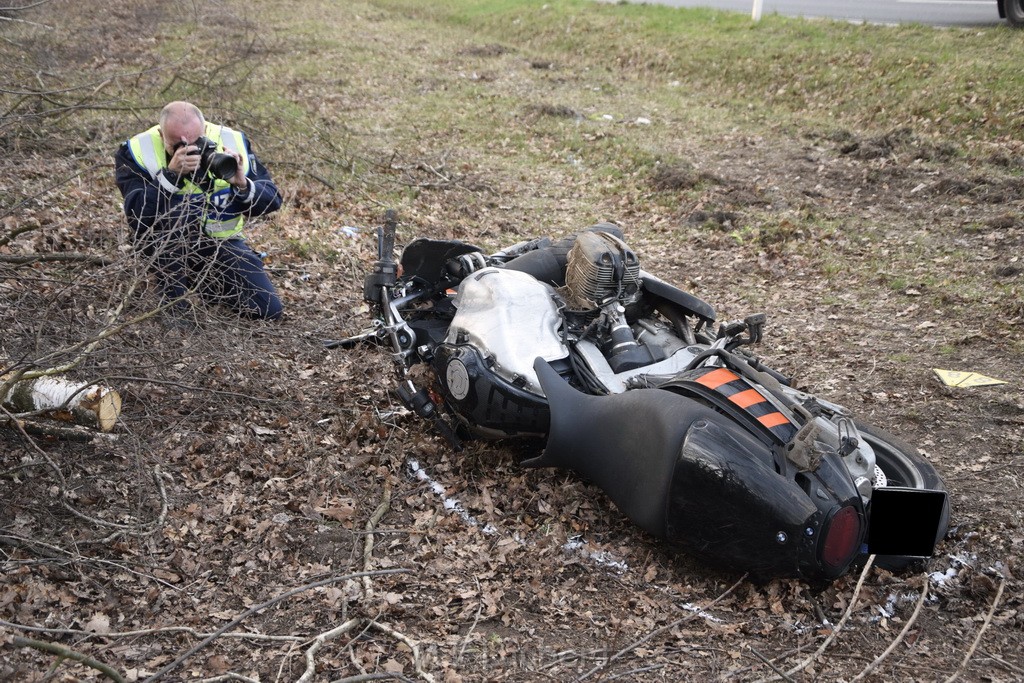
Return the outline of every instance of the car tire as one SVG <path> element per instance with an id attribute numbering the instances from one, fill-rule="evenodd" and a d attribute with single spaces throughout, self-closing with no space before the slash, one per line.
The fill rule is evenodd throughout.
<path id="1" fill-rule="evenodd" d="M 1012 26 L 1018 28 L 1024 28 L 1024 0 L 1005 0 L 1004 9 L 1007 21 Z"/>

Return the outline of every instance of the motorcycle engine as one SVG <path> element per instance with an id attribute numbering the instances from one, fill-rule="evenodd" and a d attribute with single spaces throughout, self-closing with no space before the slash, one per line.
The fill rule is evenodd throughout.
<path id="1" fill-rule="evenodd" d="M 566 283 L 571 305 L 591 309 L 612 299 L 624 303 L 632 302 L 639 295 L 640 275 L 640 265 L 638 257 L 622 240 L 607 232 L 587 231 L 579 234 L 567 256 Z"/>

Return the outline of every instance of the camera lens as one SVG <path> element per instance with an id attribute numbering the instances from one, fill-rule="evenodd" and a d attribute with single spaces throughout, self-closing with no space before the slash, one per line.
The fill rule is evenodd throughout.
<path id="1" fill-rule="evenodd" d="M 213 176 L 222 180 L 228 180 L 235 176 L 238 170 L 238 164 L 235 158 L 229 154 L 219 153 L 211 153 L 208 161 L 209 171 Z"/>

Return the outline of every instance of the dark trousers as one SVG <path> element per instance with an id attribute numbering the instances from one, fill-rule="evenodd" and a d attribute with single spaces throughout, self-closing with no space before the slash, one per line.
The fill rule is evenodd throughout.
<path id="1" fill-rule="evenodd" d="M 244 317 L 273 320 L 280 318 L 283 310 L 282 304 L 264 268 L 261 258 L 240 238 L 221 239 L 209 237 L 194 230 L 171 229 L 148 232 L 144 236 L 136 235 L 136 245 L 150 261 L 150 269 L 156 276 L 163 295 L 170 300 L 180 299 L 192 291 L 198 293 L 205 302 L 224 305 Z"/>

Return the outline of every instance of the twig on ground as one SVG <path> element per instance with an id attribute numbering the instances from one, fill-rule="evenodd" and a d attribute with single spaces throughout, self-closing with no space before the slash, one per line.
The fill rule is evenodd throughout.
<path id="1" fill-rule="evenodd" d="M 600 665 L 594 667 L 576 679 L 577 683 L 586 679 L 598 672 L 604 670 L 614 662 L 659 634 L 700 616 L 698 612 L 680 618 L 664 626 L 654 630 L 617 652 Z M 744 574 L 740 579 L 701 610 L 706 610 L 721 602 L 746 580 L 748 574 Z"/>
<path id="2" fill-rule="evenodd" d="M 219 683 L 222 681 L 227 681 L 231 680 L 240 681 L 244 683 L 259 683 L 259 681 L 233 672 L 228 673 L 210 678 L 200 680 L 199 683 Z"/>
<path id="3" fill-rule="evenodd" d="M 108 678 L 118 683 L 125 683 L 125 679 L 110 666 L 84 654 L 70 649 L 62 645 L 26 638 L 19 636 L 14 636 L 11 643 L 17 647 L 28 647 L 55 655 L 63 659 L 71 659 L 81 663 L 102 673 Z"/>
<path id="4" fill-rule="evenodd" d="M 802 653 L 806 646 L 799 646 L 777 654 L 768 661 L 772 663 L 783 660 L 791 656 Z M 750 671 L 760 665 L 751 665 L 731 671 L 723 676 L 721 680 L 730 680 Z"/>
<path id="5" fill-rule="evenodd" d="M 190 649 L 156 673 L 145 679 L 143 683 L 153 683 L 175 669 L 197 652 L 250 616 L 276 604 L 296 594 L 341 581 L 364 577 L 364 571 L 359 573 L 337 576 L 306 584 L 287 591 L 267 601 L 249 609 Z M 388 569 L 372 572 L 373 575 L 387 575 L 403 573 L 408 573 L 412 570 L 402 568 Z"/>
<path id="6" fill-rule="evenodd" d="M 87 557 L 64 548 L 43 542 L 35 539 L 31 539 L 11 534 L 0 534 L 0 545 L 9 545 L 22 547 L 37 546 L 68 556 L 68 560 L 61 560 L 61 562 L 82 563 L 92 563 L 111 566 L 115 567 L 124 572 L 145 578 L 174 591 L 181 591 L 182 589 L 169 582 L 154 575 L 140 572 L 124 564 L 101 558 Z M 33 629 L 30 626 L 30 630 L 48 631 L 46 629 Z M 56 560 L 58 558 L 44 558 Z"/>
<path id="7" fill-rule="evenodd" d="M 281 679 L 285 667 L 288 663 L 296 644 L 293 642 L 281 658 L 276 677 L 274 678 L 275 683 L 278 683 Z"/>
<path id="8" fill-rule="evenodd" d="M 769 659 L 755 648 L 751 647 L 747 648 L 762 662 L 770 668 L 781 678 L 791 683 L 792 683 L 793 679 L 780 669 Z"/>
<path id="9" fill-rule="evenodd" d="M 210 633 L 200 632 L 190 627 L 177 626 L 171 627 L 161 627 L 121 632 L 106 632 L 102 634 L 79 629 L 38 627 L 0 620 L 0 626 L 2 626 L 27 632 L 36 632 L 78 636 L 84 638 L 97 637 L 107 639 L 112 639 L 153 635 L 181 633 L 200 638 L 209 637 Z M 303 642 L 309 639 L 296 636 L 282 636 L 245 632 L 220 633 L 221 638 L 231 638 L 266 641 Z"/>
<path id="10" fill-rule="evenodd" d="M 811 665 L 829 646 L 842 630 L 851 615 L 856 604 L 861 590 L 876 556 L 870 554 L 862 570 L 847 608 L 842 617 L 829 635 L 817 650 L 810 655 L 803 661 L 785 672 L 784 676 L 791 676 Z M 772 678 L 766 680 L 776 680 Z"/>
<path id="11" fill-rule="evenodd" d="M 203 393 L 231 398 L 238 398 L 254 402 L 273 402 L 278 399 L 262 397 L 244 393 L 214 389 L 207 387 L 179 382 L 145 377 L 112 375 L 102 378 L 107 382 L 136 382 L 147 384 L 173 387 Z"/>
<path id="12" fill-rule="evenodd" d="M 392 628 L 374 620 L 370 620 L 369 626 L 388 635 L 405 644 L 412 652 L 414 668 L 416 672 L 421 678 L 429 683 L 434 683 L 434 677 L 423 669 L 419 646 L 408 637 Z"/>
<path id="13" fill-rule="evenodd" d="M 995 611 L 1001 599 L 1006 583 L 1006 577 L 1003 576 L 994 599 L 982 625 L 959 667 L 943 683 L 951 683 L 964 673 L 985 632 L 990 625 Z"/>
<path id="14" fill-rule="evenodd" d="M 871 673 L 875 668 L 891 654 L 906 635 L 915 622 L 928 595 L 928 577 L 924 576 L 924 585 L 913 612 L 900 632 L 890 645 L 873 661 L 869 665 L 849 682 L 854 683 L 861 680 Z"/>
<path id="15" fill-rule="evenodd" d="M 390 507 L 391 497 L 391 490 L 390 483 L 385 482 L 384 489 L 381 501 L 367 522 L 365 527 L 366 535 L 363 554 L 363 568 L 364 572 L 369 572 L 372 559 L 372 555 L 374 544 L 374 531 L 377 525 Z M 367 597 L 372 594 L 372 587 L 369 575 L 363 576 L 363 585 L 364 593 Z"/>
<path id="16" fill-rule="evenodd" d="M 21 431 L 26 435 L 33 435 L 45 437 L 51 437 L 64 441 L 88 443 L 93 441 L 104 442 L 116 442 L 119 438 L 117 434 L 99 432 L 94 429 L 79 425 L 60 425 L 47 422 L 36 421 L 10 415 L 12 416 L 0 418 L 0 427 L 17 431 Z"/>
<path id="17" fill-rule="evenodd" d="M 478 604 L 478 605 L 473 622 L 463 638 L 458 652 L 455 659 L 456 664 L 460 662 L 467 646 L 469 642 L 470 638 L 478 623 L 482 612 L 483 604 L 482 599 Z M 478 595 L 480 592 L 479 580 L 474 577 Z"/>
<path id="18" fill-rule="evenodd" d="M 23 436 L 26 443 L 44 459 L 57 477 L 60 490 L 60 499 L 64 508 L 74 516 L 102 527 L 116 529 L 116 533 L 105 538 L 99 542 L 109 542 L 121 534 L 126 533 L 140 537 L 151 535 L 161 528 L 168 512 L 168 500 L 166 490 L 163 483 L 163 474 L 159 465 L 153 467 L 152 476 L 158 490 L 161 501 L 161 508 L 157 518 L 147 523 L 134 525 L 111 522 L 90 516 L 80 511 L 68 502 L 67 495 L 69 488 L 60 467 L 53 460 L 26 432 L 22 423 L 5 408 L 0 407 L 1 411 L 7 416 L 8 420 L 14 422 Z"/>
<path id="19" fill-rule="evenodd" d="M 117 261 L 106 256 L 90 254 L 66 252 L 64 253 L 1 254 L 0 263 L 8 263 L 14 265 L 26 265 L 41 262 L 78 262 L 90 265 L 109 265 Z"/>
<path id="20" fill-rule="evenodd" d="M 1009 671 L 1024 675 L 1024 668 L 1012 664 L 992 653 L 983 650 L 980 654 L 992 660 Z"/>
<path id="21" fill-rule="evenodd" d="M 335 638 L 353 629 L 360 621 L 356 619 L 350 619 L 337 627 L 328 631 L 322 633 L 315 637 L 312 644 L 306 651 L 306 668 L 303 674 L 297 679 L 296 683 L 307 683 L 312 680 L 316 672 L 316 662 L 315 657 L 317 653 L 327 641 Z"/>
<path id="22" fill-rule="evenodd" d="M 667 666 L 664 664 L 654 664 L 656 665 L 651 665 L 634 669 L 617 674 L 606 679 L 608 681 L 619 680 L 625 678 L 629 680 L 633 680 L 635 676 L 639 674 L 662 669 Z"/>

